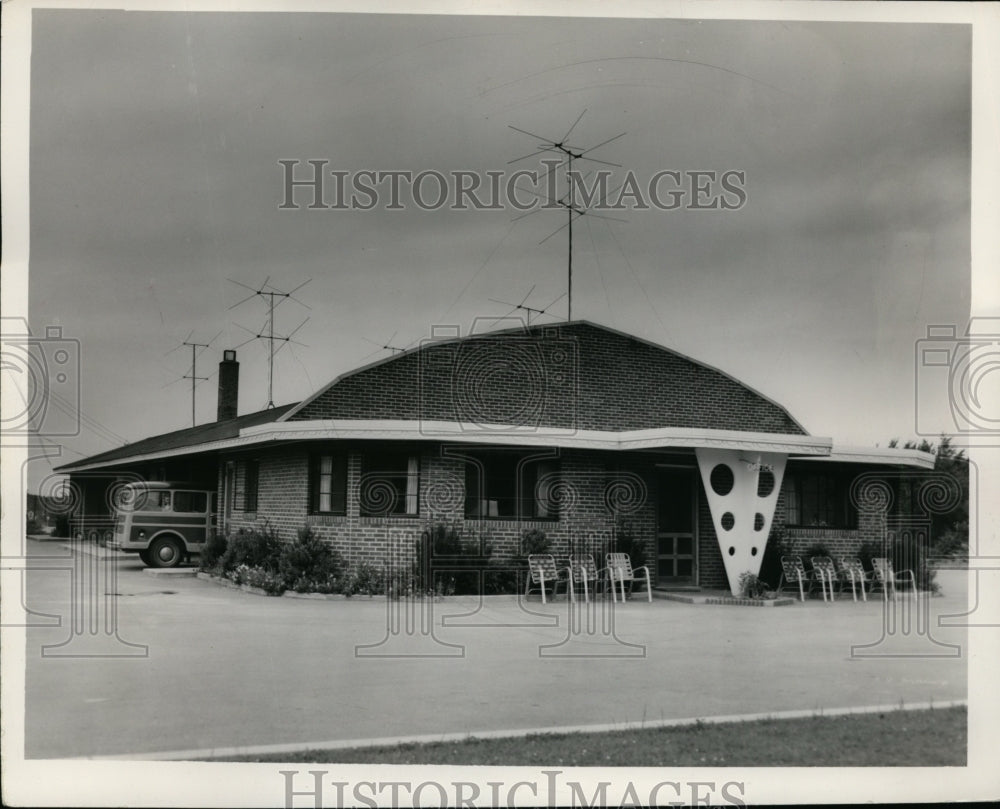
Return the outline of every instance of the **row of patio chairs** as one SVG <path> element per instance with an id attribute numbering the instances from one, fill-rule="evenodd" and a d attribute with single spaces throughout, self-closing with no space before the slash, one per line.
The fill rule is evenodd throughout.
<path id="1" fill-rule="evenodd" d="M 842 592 L 849 581 L 853 598 L 856 602 L 859 588 L 863 600 L 867 601 L 867 595 L 880 590 L 884 599 L 898 596 L 897 584 L 904 583 L 916 599 L 918 590 L 913 570 L 895 571 L 891 560 L 887 558 L 872 558 L 872 570 L 867 571 L 859 558 L 839 557 L 835 560 L 826 556 L 815 556 L 811 558 L 812 570 L 806 570 L 801 556 L 783 556 L 781 560 L 782 572 L 777 591 L 778 595 L 786 585 L 797 584 L 801 600 L 818 585 L 821 589 L 824 601 L 833 601 L 837 592 Z"/>
<path id="2" fill-rule="evenodd" d="M 585 600 L 589 600 L 591 592 L 596 593 L 599 587 L 603 586 L 605 593 L 610 589 L 614 602 L 620 596 L 623 603 L 636 582 L 645 583 L 648 602 L 652 600 L 650 572 L 646 566 L 633 568 L 629 554 L 619 552 L 606 554 L 604 568 L 598 569 L 591 554 L 573 554 L 563 565 L 557 565 L 555 557 L 549 554 L 533 554 L 528 556 L 529 569 L 526 577 L 525 598 L 534 588 L 540 591 L 542 602 L 547 603 L 547 589 L 551 589 L 551 596 L 556 596 L 560 584 L 568 594 L 571 601 L 576 601 L 577 588 L 582 589 Z"/>

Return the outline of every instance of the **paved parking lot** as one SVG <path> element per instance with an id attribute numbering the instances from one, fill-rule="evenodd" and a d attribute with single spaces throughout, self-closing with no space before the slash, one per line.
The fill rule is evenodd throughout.
<path id="1" fill-rule="evenodd" d="M 421 632 L 422 608 L 367 597 L 330 601 L 259 597 L 194 578 L 153 578 L 131 556 L 113 561 L 118 576 L 104 605 L 76 611 L 84 634 L 72 634 L 70 551 L 33 542 L 31 550 L 63 557 L 65 569 L 28 571 L 28 606 L 63 618 L 62 625 L 28 629 L 25 756 L 32 758 L 89 756 L 507 729 L 551 727 L 702 716 L 964 699 L 967 694 L 966 631 L 937 625 L 937 616 L 966 610 L 965 575 L 955 570 L 940 573 L 944 596 L 923 600 L 916 612 L 905 599 L 887 614 L 880 600 L 855 604 L 849 597 L 830 606 L 817 600 L 778 609 L 691 605 L 668 601 L 633 601 L 612 611 L 604 605 L 574 612 L 564 599 L 544 607 L 534 597 L 524 610 L 514 596 L 489 598 L 477 613 L 475 599 L 446 599 L 433 604 L 433 635 Z M 110 620 L 116 610 L 118 639 L 149 647 L 147 656 L 42 656 L 43 645 L 89 654 L 142 653 L 98 631 L 96 646 L 86 627 L 91 620 Z M 89 563 L 78 570 L 101 571 Z"/>

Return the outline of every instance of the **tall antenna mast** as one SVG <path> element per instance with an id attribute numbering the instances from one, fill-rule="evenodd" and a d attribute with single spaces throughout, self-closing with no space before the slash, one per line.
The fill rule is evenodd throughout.
<path id="1" fill-rule="evenodd" d="M 191 347 L 192 353 L 192 362 L 190 375 L 186 375 L 182 378 L 191 378 L 191 405 L 192 427 L 196 426 L 196 410 L 195 406 L 196 400 L 196 388 L 197 382 L 207 380 L 207 377 L 199 377 L 197 374 L 196 364 L 197 360 L 197 348 L 208 348 L 210 344 L 201 344 L 194 342 L 183 341 L 182 345 Z"/>
<path id="2" fill-rule="evenodd" d="M 275 407 L 273 399 L 274 357 L 283 345 L 291 342 L 300 345 L 305 345 L 291 338 L 309 321 L 308 317 L 287 336 L 275 335 L 275 308 L 286 299 L 290 299 L 307 309 L 311 309 L 308 305 L 294 297 L 294 293 L 309 283 L 312 279 L 307 280 L 289 292 L 285 292 L 270 284 L 268 276 L 260 287 L 256 289 L 233 279 L 227 279 L 249 290 L 253 293 L 230 307 L 231 310 L 256 297 L 266 299 L 267 319 L 264 325 L 266 333 L 262 330 L 254 331 L 238 324 L 234 324 L 253 335 L 250 339 L 236 347 L 237 349 L 256 339 L 268 340 L 268 400 L 266 408 L 271 410 Z M 276 349 L 274 345 L 276 341 L 283 344 Z"/>
<path id="3" fill-rule="evenodd" d="M 562 155 L 562 160 L 551 168 L 566 165 L 567 196 L 562 200 L 550 200 L 540 194 L 528 191 L 546 200 L 550 207 L 561 206 L 567 210 L 567 223 L 541 241 L 541 244 L 564 227 L 568 227 L 567 284 L 567 320 L 572 320 L 572 296 L 573 220 L 586 214 L 616 221 L 625 221 L 614 217 L 602 216 L 575 204 L 573 177 L 573 161 L 581 159 L 611 166 L 622 167 L 618 164 L 585 156 L 589 153 L 627 134 L 623 132 L 592 147 L 582 150 L 567 143 L 569 136 L 586 112 L 585 108 L 560 140 L 554 141 L 528 131 L 509 125 L 510 129 L 542 141 L 536 151 L 507 162 L 511 164 L 547 152 L 552 152 Z M 536 209 L 528 213 L 532 213 L 541 209 Z"/>

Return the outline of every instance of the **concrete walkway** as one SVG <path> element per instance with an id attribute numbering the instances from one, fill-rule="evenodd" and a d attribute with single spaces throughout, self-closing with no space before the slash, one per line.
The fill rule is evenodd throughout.
<path id="1" fill-rule="evenodd" d="M 774 610 L 635 600 L 610 612 L 602 608 L 575 612 L 568 603 L 519 605 L 517 598 L 445 599 L 432 607 L 364 598 L 324 601 L 259 597 L 189 577 L 166 581 L 142 575 L 138 559 L 115 560 L 118 638 L 148 647 L 148 657 L 42 657 L 41 646 L 67 641 L 69 627 L 36 627 L 28 631 L 26 756 L 67 757 L 146 753 L 561 726 L 619 723 L 707 716 L 966 699 L 966 629 L 937 627 L 937 616 L 966 610 L 965 577 L 959 570 L 939 575 L 946 595 L 921 601 L 915 614 L 909 601 L 898 602 L 887 612 L 882 602 L 814 601 Z M 61 570 L 28 571 L 28 605 L 43 612 L 69 616 L 69 576 Z"/>

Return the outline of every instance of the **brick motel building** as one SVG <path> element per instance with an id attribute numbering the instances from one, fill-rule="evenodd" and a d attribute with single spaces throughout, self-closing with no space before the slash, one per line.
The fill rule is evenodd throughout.
<path id="1" fill-rule="evenodd" d="M 742 572 L 758 572 L 767 539 L 778 531 L 797 553 L 820 542 L 836 555 L 885 538 L 886 504 L 865 496 L 862 483 L 878 478 L 892 488 L 933 468 L 933 455 L 914 450 L 845 447 L 808 433 L 783 407 L 724 373 L 664 347 L 590 322 L 577 321 L 464 336 L 437 333 L 418 347 L 342 375 L 301 402 L 244 415 L 236 414 L 239 365 L 232 350 L 220 364 L 218 421 L 157 436 L 59 467 L 78 489 L 79 507 L 74 530 L 86 537 L 101 533 L 102 506 L 115 482 L 139 479 L 185 481 L 217 492 L 218 527 L 227 533 L 265 523 L 289 540 L 307 523 L 349 562 L 383 563 L 433 525 L 446 522 L 467 537 L 488 537 L 497 560 L 518 556 L 525 531 L 544 530 L 557 557 L 588 550 L 598 559 L 624 534 L 643 544 L 655 587 L 730 588 L 735 595 Z"/>

